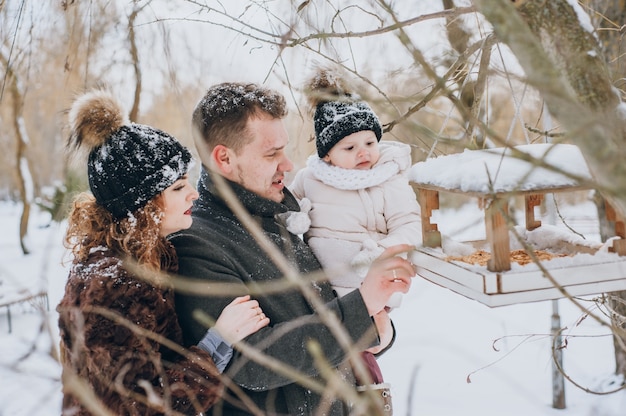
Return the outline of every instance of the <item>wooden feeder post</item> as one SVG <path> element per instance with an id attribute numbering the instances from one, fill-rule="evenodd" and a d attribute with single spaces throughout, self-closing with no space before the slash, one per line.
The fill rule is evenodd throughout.
<path id="1" fill-rule="evenodd" d="M 525 218 L 526 228 L 529 232 L 541 226 L 541 222 L 535 218 L 534 207 L 536 206 L 540 206 L 543 200 L 543 194 L 526 194 L 525 197 Z"/>
<path id="2" fill-rule="evenodd" d="M 608 248 L 610 252 L 614 252 L 622 256 L 626 255 L 626 229 L 624 219 L 619 215 L 617 213 L 613 207 L 609 202 L 605 200 L 605 207 L 607 220 L 614 222 L 615 236 L 621 237 L 620 239 L 616 239 L 613 243 L 612 247 Z"/>
<path id="3" fill-rule="evenodd" d="M 438 229 L 437 224 L 432 224 L 430 220 L 433 210 L 439 210 L 439 192 L 437 191 L 422 188 L 417 191 L 418 200 L 421 210 L 422 236 L 424 246 L 433 248 L 436 247 L 441 247 L 442 241 L 440 232 Z"/>
<path id="4" fill-rule="evenodd" d="M 563 348 L 561 348 L 562 339 L 561 336 L 561 321 L 559 311 L 558 299 L 553 299 L 552 302 L 551 326 L 552 348 L 557 348 L 553 353 L 553 359 L 551 364 L 552 382 L 552 407 L 556 409 L 566 409 L 565 390 L 565 382 L 563 373 L 559 370 L 563 368 Z M 526 215 L 527 221 L 526 228 L 530 230 L 529 225 L 529 208 L 534 211 L 534 206 L 539 206 L 543 199 L 543 194 L 526 195 Z M 546 209 L 549 213 L 549 224 L 554 225 L 556 221 L 556 206 L 554 198 L 552 198 L 552 203 L 547 205 Z M 529 200 L 531 196 L 540 196 L 540 201 L 531 201 L 529 206 Z"/>
<path id="5" fill-rule="evenodd" d="M 488 263 L 488 270 L 496 272 L 511 270 L 510 259 L 510 250 L 509 231 L 506 222 L 505 216 L 508 215 L 508 205 L 505 199 L 496 198 L 488 204 L 485 210 L 485 221 L 487 238 L 491 246 L 491 251 L 492 255 Z"/>
<path id="6" fill-rule="evenodd" d="M 558 309 L 558 300 L 552 300 L 551 331 L 553 338 L 553 348 L 557 348 L 553 355 L 555 362 L 552 363 L 552 406 L 556 409 L 566 409 L 564 378 L 558 367 L 563 368 L 563 349 L 560 348 L 562 340 L 560 334 L 561 326 L 560 317 Z"/>

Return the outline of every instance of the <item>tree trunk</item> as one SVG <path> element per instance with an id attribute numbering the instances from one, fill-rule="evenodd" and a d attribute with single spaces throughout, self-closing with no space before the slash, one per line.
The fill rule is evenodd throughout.
<path id="1" fill-rule="evenodd" d="M 19 230 L 20 244 L 24 254 L 29 254 L 28 240 L 27 236 L 31 205 L 34 198 L 34 186 L 32 172 L 27 155 L 27 149 L 29 141 L 23 118 L 23 102 L 24 96 L 20 82 L 16 75 L 12 70 L 8 57 L 3 51 L 0 51 L 0 61 L 6 69 L 6 79 L 9 84 L 9 91 L 11 95 L 12 103 L 12 118 L 14 130 L 17 139 L 16 168 L 20 198 L 23 205 L 22 213 L 20 219 Z"/>
<path id="2" fill-rule="evenodd" d="M 138 122 L 140 101 L 142 86 L 142 76 L 139 58 L 139 52 L 137 46 L 134 26 L 136 18 L 142 9 L 143 8 L 135 8 L 129 17 L 128 26 L 129 51 L 130 53 L 136 81 L 132 107 L 129 115 L 129 119 L 134 122 Z"/>
<path id="3" fill-rule="evenodd" d="M 623 24 L 626 20 L 626 3 L 624 0 L 616 1 L 596 0 L 587 0 L 590 8 L 596 12 L 594 16 L 597 23 L 595 26 L 599 28 L 597 34 L 600 42 L 600 46 L 606 58 L 614 86 L 623 90 L 626 86 L 626 79 L 623 78 L 626 74 L 626 68 L 622 63 L 624 52 L 623 43 Z"/>
<path id="4" fill-rule="evenodd" d="M 466 135 L 471 147 L 482 148 L 485 142 L 485 134 L 483 124 L 477 122 L 480 116 L 480 111 L 483 99 L 493 43 L 493 37 L 487 37 L 481 51 L 481 57 L 476 80 L 469 76 L 469 72 L 473 69 L 467 62 L 459 69 L 453 78 L 459 88 L 459 101 L 468 110 L 462 113 L 466 130 Z M 460 57 L 469 47 L 470 34 L 463 26 L 463 21 L 457 16 L 451 14 L 446 16 L 446 34 L 451 46 Z M 444 10 L 452 10 L 456 7 L 453 0 L 442 0 Z"/>

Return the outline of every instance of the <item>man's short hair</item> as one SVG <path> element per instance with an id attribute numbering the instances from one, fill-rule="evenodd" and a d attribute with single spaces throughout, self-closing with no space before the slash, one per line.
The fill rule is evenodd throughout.
<path id="1" fill-rule="evenodd" d="M 202 146 L 210 151 L 216 146 L 220 144 L 232 149 L 237 153 L 252 139 L 246 131 L 247 122 L 250 118 L 268 116 L 279 119 L 285 117 L 287 113 L 285 98 L 280 93 L 253 83 L 241 83 L 227 82 L 214 85 L 209 89 L 195 107 L 192 118 L 192 125 L 196 146 Z"/>

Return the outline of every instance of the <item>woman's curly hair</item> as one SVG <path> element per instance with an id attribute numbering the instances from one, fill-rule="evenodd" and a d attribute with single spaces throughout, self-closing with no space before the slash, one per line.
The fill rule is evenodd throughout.
<path id="1" fill-rule="evenodd" d="M 164 258 L 170 253 L 169 244 L 164 237 L 160 235 L 161 223 L 164 214 L 163 207 L 162 194 L 158 195 L 141 208 L 121 220 L 115 220 L 109 211 L 97 203 L 92 194 L 84 192 L 78 195 L 75 199 L 70 213 L 68 217 L 68 227 L 64 241 L 64 246 L 72 252 L 74 263 L 84 262 L 95 247 L 106 247 L 121 256 L 130 256 L 140 264 L 152 270 L 159 270 L 174 259 Z"/>

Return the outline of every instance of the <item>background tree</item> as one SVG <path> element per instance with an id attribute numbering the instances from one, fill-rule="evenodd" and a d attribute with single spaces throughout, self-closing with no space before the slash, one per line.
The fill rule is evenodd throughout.
<path id="1" fill-rule="evenodd" d="M 11 117 L 16 138 L 15 171 L 17 179 L 20 200 L 22 204 L 22 212 L 19 227 L 20 244 L 24 254 L 29 254 L 30 250 L 27 242 L 27 238 L 30 209 L 33 202 L 33 179 L 31 164 L 28 155 L 28 144 L 30 141 L 28 132 L 25 128 L 23 108 L 25 93 L 22 83 L 18 76 L 12 69 L 11 56 L 4 47 L 0 51 L 0 63 L 5 69 L 5 81 L 7 84 L 7 92 L 10 97 L 12 105 L 12 110 Z"/>

